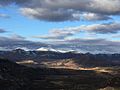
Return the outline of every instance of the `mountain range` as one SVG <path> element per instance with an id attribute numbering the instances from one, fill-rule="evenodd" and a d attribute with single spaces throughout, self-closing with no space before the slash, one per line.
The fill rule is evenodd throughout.
<path id="1" fill-rule="evenodd" d="M 7 51 L 0 51 L 0 57 L 3 58 L 8 59 L 14 62 L 32 64 L 35 66 L 40 66 L 44 64 L 45 65 L 46 65 L 45 62 L 48 63 L 48 62 L 53 63 L 65 62 L 64 65 L 67 62 L 73 63 L 74 65 L 74 63 L 82 67 L 101 67 L 105 66 L 103 67 L 114 66 L 119 66 L 120 64 L 120 54 L 97 54 L 83 53 L 85 54 L 81 53 L 77 53 L 72 51 L 73 52 L 64 52 L 64 53 L 57 51 L 52 51 L 48 50 L 44 51 L 40 50 L 41 51 L 36 50 L 38 51 L 26 51 L 22 49 L 15 49 L 17 50 Z"/>

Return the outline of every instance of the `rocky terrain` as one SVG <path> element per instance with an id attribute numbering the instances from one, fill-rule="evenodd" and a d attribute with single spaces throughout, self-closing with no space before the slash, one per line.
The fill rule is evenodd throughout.
<path id="1" fill-rule="evenodd" d="M 72 62 L 80 66 L 85 67 L 107 67 L 116 66 L 120 66 L 120 54 L 96 54 L 84 53 L 86 54 L 72 52 L 68 52 L 64 53 L 52 51 L 25 51 L 21 49 L 15 49 L 17 50 L 9 51 L 0 51 L 0 57 L 6 59 L 8 59 L 14 62 L 23 63 L 27 63 L 32 64 L 32 63 L 39 66 L 38 64 L 40 64 L 40 65 L 46 62 L 46 63 L 49 62 L 56 63 L 54 62 L 60 63 L 65 62 L 69 62 L 68 64 L 72 63 Z M 73 66 L 75 66 L 74 64 Z"/>
<path id="2" fill-rule="evenodd" d="M 47 51 L 25 51 L 21 49 L 16 49 L 18 50 L 8 51 L 0 51 L 0 90 L 107 90 L 111 89 L 119 90 L 120 82 L 120 54 L 94 54 L 86 53 L 86 54 L 71 52 L 63 53 L 59 52 Z"/>
<path id="3" fill-rule="evenodd" d="M 107 88 L 112 87 L 119 88 L 120 84 L 120 70 L 118 67 L 117 69 L 113 68 L 111 70 L 115 71 L 115 69 L 117 73 L 112 74 L 107 72 L 97 72 L 94 70 L 81 70 L 63 69 L 45 68 L 33 68 L 20 65 L 8 60 L 0 59 L 0 89 L 3 90 L 99 90 L 101 87 L 104 90 L 106 90 L 103 88 L 107 87 Z"/>

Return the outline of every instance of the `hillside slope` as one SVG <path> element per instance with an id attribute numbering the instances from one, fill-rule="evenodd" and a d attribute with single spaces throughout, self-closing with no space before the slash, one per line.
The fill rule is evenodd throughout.
<path id="1" fill-rule="evenodd" d="M 108 86 L 119 87 L 120 85 L 120 75 L 118 74 L 113 75 L 106 73 L 98 73 L 94 71 L 90 70 L 76 70 L 58 69 L 40 68 L 35 68 L 37 69 L 31 68 L 30 68 L 23 66 L 17 64 L 7 60 L 0 59 L 0 89 L 3 90 L 62 90 L 60 89 L 67 90 L 89 90 L 87 89 L 93 90 L 97 90 L 98 88 L 102 88 Z"/>

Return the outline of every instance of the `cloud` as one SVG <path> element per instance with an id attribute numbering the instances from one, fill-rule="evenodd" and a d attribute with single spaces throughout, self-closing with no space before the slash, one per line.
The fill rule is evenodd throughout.
<path id="1" fill-rule="evenodd" d="M 6 30 L 2 29 L 0 29 L 0 33 L 3 33 L 8 32 Z"/>
<path id="2" fill-rule="evenodd" d="M 0 50 L 10 50 L 18 48 L 24 48 L 22 49 L 27 48 L 29 50 L 35 50 L 39 48 L 44 47 L 49 48 L 50 45 L 52 49 L 53 48 L 59 50 L 65 50 L 70 51 L 68 50 L 73 50 L 83 53 L 81 52 L 85 53 L 87 52 L 94 53 L 120 53 L 120 42 L 110 41 L 103 39 L 78 39 L 80 38 L 74 39 L 70 39 L 62 41 L 54 41 L 50 43 L 50 42 L 47 44 L 46 44 L 39 42 L 35 42 L 27 40 L 24 37 L 23 39 L 21 38 L 18 39 L 19 36 L 20 38 L 19 34 L 18 36 L 16 35 L 17 36 L 6 37 L 0 37 Z M 16 38 L 14 37 L 18 37 L 17 38 Z"/>
<path id="3" fill-rule="evenodd" d="M 48 34 L 49 35 L 37 36 L 32 36 L 35 38 L 45 39 L 52 40 L 57 39 L 61 40 L 65 39 L 69 37 L 71 37 L 77 34 L 82 32 L 89 33 L 94 34 L 92 33 L 99 34 L 115 34 L 119 32 L 120 30 L 120 23 L 114 22 L 113 23 L 109 23 L 97 24 L 86 25 L 82 25 L 75 27 L 60 28 L 51 30 L 50 31 Z"/>
<path id="4" fill-rule="evenodd" d="M 70 51 L 68 50 L 73 50 L 83 53 L 89 52 L 92 53 L 120 53 L 120 42 L 110 41 L 103 39 L 82 39 L 76 38 L 78 39 L 72 39 L 61 41 L 54 41 L 50 43 L 46 44 L 38 42 L 35 42 L 24 39 L 19 39 L 11 37 L 0 37 L 0 50 L 10 50 L 18 48 L 24 48 L 22 49 L 27 48 L 29 50 L 35 50 L 39 48 L 44 47 L 49 48 L 50 45 L 52 49 L 53 48 L 59 50 L 65 50 Z"/>
<path id="5" fill-rule="evenodd" d="M 119 15 L 120 13 L 120 4 L 119 6 L 120 0 L 93 0 L 93 1 L 90 6 L 90 11 L 96 13 L 98 13 L 106 15 Z"/>
<path id="6" fill-rule="evenodd" d="M 92 32 L 102 34 L 106 34 L 113 33 L 111 34 L 116 33 L 120 31 L 120 23 L 114 22 L 112 23 L 111 23 L 97 24 L 89 25 L 85 26 L 87 25 L 80 26 L 80 29 L 88 32 Z"/>
<path id="7" fill-rule="evenodd" d="M 20 10 L 22 14 L 28 17 L 33 18 L 40 20 L 56 22 L 69 21 L 76 21 L 80 20 L 80 16 L 79 14 L 89 13 L 93 13 L 93 16 L 90 15 L 92 14 L 85 14 L 86 20 L 106 20 L 111 19 L 110 16 L 113 15 L 120 15 L 120 4 L 119 6 L 120 0 L 73 0 L 75 1 L 69 0 L 64 0 L 66 1 L 58 0 L 23 0 L 4 0 L 6 1 L 1 0 L 0 3 L 1 6 L 8 5 L 12 3 L 15 3 L 20 6 Z M 94 19 L 93 17 L 94 15 Z"/>
<path id="8" fill-rule="evenodd" d="M 113 35 L 112 34 L 112 38 L 118 38 L 116 39 L 120 38 L 120 34 L 115 35 L 117 34 Z"/>
<path id="9" fill-rule="evenodd" d="M 6 14 L 4 14 L 0 13 L 0 18 L 9 18 L 11 17 Z"/>
<path id="10" fill-rule="evenodd" d="M 26 38 L 19 35 L 14 35 L 10 37 L 4 37 L 0 36 L 0 47 L 7 49 L 14 49 L 19 47 L 23 47 L 21 48 L 25 47 L 31 49 L 36 49 L 40 47 L 47 46 L 47 45 L 40 42 L 35 42 L 28 40 L 24 39 Z"/>
<path id="11" fill-rule="evenodd" d="M 87 0 L 81 1 L 83 0 L 77 0 L 73 1 L 69 0 L 64 1 L 58 0 L 46 0 L 42 1 L 44 0 L 37 1 L 39 0 L 35 0 L 31 1 L 32 4 L 27 5 L 30 7 L 25 7 L 21 8 L 21 12 L 26 16 L 38 19 L 39 20 L 52 21 L 56 22 L 55 21 L 59 22 L 57 21 L 73 21 L 80 20 L 80 16 L 73 16 L 79 13 L 80 14 L 86 12 L 91 13 L 96 13 L 96 15 L 94 14 L 95 17 L 94 18 L 92 17 L 93 20 L 107 20 L 110 19 L 109 15 L 119 15 L 120 13 L 120 4 L 119 6 L 120 0 Z M 90 16 L 89 17 L 90 19 Z"/>
<path id="12" fill-rule="evenodd" d="M 76 21 L 80 20 L 80 17 L 79 17 L 72 13 L 74 12 L 69 10 L 64 10 L 60 9 L 58 10 L 54 10 L 39 8 L 34 9 L 32 8 L 22 8 L 19 10 L 23 13 L 22 14 L 31 18 L 33 18 L 46 21 L 58 22 L 63 21 L 71 21 L 76 20 Z"/>
<path id="13" fill-rule="evenodd" d="M 0 0 L 0 6 L 3 6 L 1 7 L 6 6 L 12 4 L 22 5 L 22 6 L 26 4 L 27 5 L 26 3 L 29 3 L 30 0 Z"/>
<path id="14" fill-rule="evenodd" d="M 82 39 L 76 38 L 78 39 L 73 39 L 62 41 L 68 43 L 68 44 L 72 44 L 85 45 L 120 45 L 120 42 L 111 41 L 104 39 Z"/>
<path id="15" fill-rule="evenodd" d="M 33 36 L 33 38 L 47 39 L 52 39 L 50 40 L 59 39 L 64 39 L 70 36 L 73 36 L 74 34 L 74 32 L 70 32 L 67 30 L 60 30 L 54 29 L 50 31 L 49 34 L 50 35 L 38 36 Z"/>
<path id="16" fill-rule="evenodd" d="M 106 15 L 97 14 L 93 13 L 85 13 L 82 15 L 85 20 L 92 21 L 103 20 L 107 20 L 112 19 L 112 18 Z"/>
<path id="17" fill-rule="evenodd" d="M 53 44 L 52 48 L 62 50 L 68 50 L 66 51 L 71 50 L 77 51 L 81 53 L 85 53 L 89 52 L 94 54 L 99 53 L 108 53 L 106 54 L 111 53 L 120 53 L 120 49 L 119 45 L 120 47 L 120 42 L 118 41 L 119 42 L 115 41 L 111 41 L 104 39 L 81 39 L 79 38 L 75 39 L 70 39 L 72 40 L 68 39 L 70 40 L 58 41 L 54 41 L 50 43 Z"/>
<path id="18" fill-rule="evenodd" d="M 82 31 L 85 32 L 92 33 L 90 32 L 94 33 L 101 34 L 106 34 L 113 33 L 111 34 L 116 33 L 120 31 L 120 23 L 114 22 L 110 23 L 108 23 L 98 24 L 86 25 L 82 25 L 77 27 L 71 27 L 62 29 L 65 30 L 65 29 L 69 31 L 73 31 L 77 33 Z"/>
<path id="19" fill-rule="evenodd" d="M 16 40 L 25 40 L 26 38 L 22 36 L 16 34 L 12 34 L 10 38 Z"/>

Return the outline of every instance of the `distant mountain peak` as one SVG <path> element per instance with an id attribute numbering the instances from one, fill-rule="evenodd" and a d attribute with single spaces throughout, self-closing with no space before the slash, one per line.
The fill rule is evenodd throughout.
<path id="1" fill-rule="evenodd" d="M 45 47 L 41 47 L 41 48 L 36 49 L 36 51 L 50 51 L 54 52 L 67 53 L 69 52 L 78 53 L 77 51 L 73 50 L 67 50 L 57 49 Z"/>
<path id="2" fill-rule="evenodd" d="M 21 48 L 13 50 L 11 51 L 13 52 L 17 53 L 15 52 L 20 53 L 24 53 L 26 51 L 23 49 L 19 49 Z"/>
<path id="3" fill-rule="evenodd" d="M 17 48 L 19 49 L 12 50 L 15 51 L 26 51 L 23 49 Z"/>

